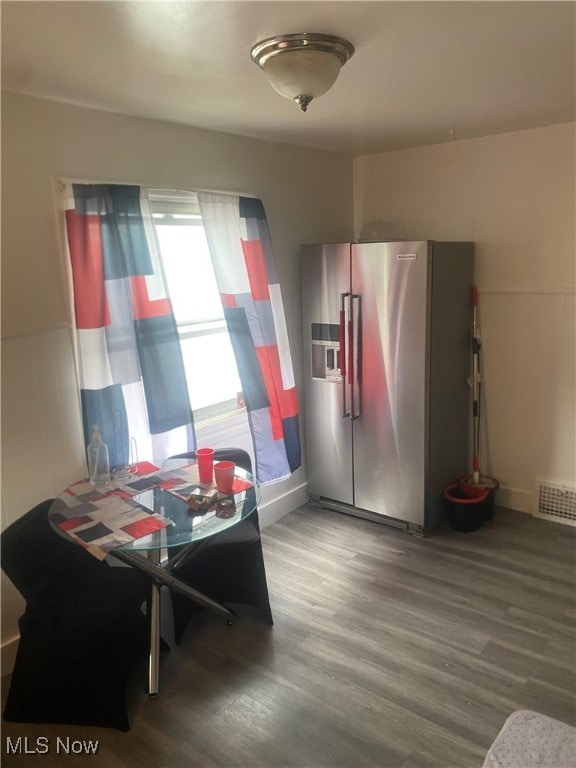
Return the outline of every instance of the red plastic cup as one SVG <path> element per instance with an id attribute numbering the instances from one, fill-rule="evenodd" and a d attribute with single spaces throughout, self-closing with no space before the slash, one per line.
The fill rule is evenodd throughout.
<path id="1" fill-rule="evenodd" d="M 199 480 L 201 484 L 211 484 L 213 479 L 213 471 L 214 449 L 210 448 L 201 448 L 196 450 L 197 465 L 198 465 Z"/>
<path id="2" fill-rule="evenodd" d="M 234 479 L 235 467 L 235 462 L 229 461 L 219 461 L 214 466 L 214 474 L 217 490 L 222 493 L 229 494 L 232 492 Z"/>

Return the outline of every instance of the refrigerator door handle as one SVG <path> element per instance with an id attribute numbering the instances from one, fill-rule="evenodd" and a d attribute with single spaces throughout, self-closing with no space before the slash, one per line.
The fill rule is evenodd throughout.
<path id="1" fill-rule="evenodd" d="M 357 294 L 351 294 L 351 310 L 350 314 L 351 322 L 351 330 L 349 366 L 351 395 L 351 419 L 358 419 L 361 415 L 362 411 L 361 382 L 362 322 L 362 315 L 361 296 Z"/>
<path id="2" fill-rule="evenodd" d="M 340 353 L 339 357 L 340 361 L 340 370 L 342 386 L 342 409 L 341 414 L 343 418 L 350 417 L 350 412 L 348 407 L 347 386 L 347 374 L 348 366 L 346 337 L 350 320 L 349 305 L 350 293 L 341 293 L 340 297 L 341 301 L 340 310 L 339 343 Z"/>

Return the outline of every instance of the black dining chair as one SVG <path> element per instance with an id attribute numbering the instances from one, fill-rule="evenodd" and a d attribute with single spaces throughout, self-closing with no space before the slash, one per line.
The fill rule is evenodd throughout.
<path id="1" fill-rule="evenodd" d="M 273 625 L 261 540 L 258 514 L 257 510 L 234 526 L 212 537 L 205 539 L 177 554 L 166 566 L 176 578 L 220 603 L 246 605 L 257 609 L 267 623 Z M 184 596 L 171 591 L 171 598 L 174 621 L 174 641 L 180 644 L 185 628 L 192 617 L 204 609 Z M 237 448 L 215 449 L 214 461 L 232 460 L 239 467 L 252 474 L 251 458 L 245 450 Z M 167 463 L 174 459 L 196 459 L 195 451 L 170 457 Z"/>
<path id="2" fill-rule="evenodd" d="M 150 580 L 145 574 L 124 566 L 112 567 L 94 557 L 81 546 L 66 540 L 53 530 L 47 518 L 52 499 L 39 504 L 4 530 L 0 537 L 1 567 L 26 601 L 26 609 L 19 621 L 20 639 L 3 717 L 8 721 L 32 723 L 60 723 L 109 727 L 127 731 L 130 726 L 127 708 L 126 693 L 135 664 L 147 655 L 149 634 L 146 618 L 141 608 L 150 591 Z"/>

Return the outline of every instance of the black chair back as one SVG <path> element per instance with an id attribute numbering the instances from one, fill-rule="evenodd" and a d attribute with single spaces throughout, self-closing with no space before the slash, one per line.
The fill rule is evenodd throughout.
<path id="1" fill-rule="evenodd" d="M 150 579 L 144 574 L 128 567 L 113 568 L 93 556 L 82 547 L 61 537 L 50 525 L 47 515 L 53 500 L 48 499 L 35 507 L 9 526 L 0 536 L 2 569 L 27 601 L 26 610 L 19 620 L 20 639 L 3 716 L 8 721 L 39 723 L 61 723 L 110 727 L 129 730 L 129 720 L 126 705 L 126 688 L 133 667 L 147 655 L 149 637 L 146 619 L 140 608 L 150 591 Z"/>
<path id="2" fill-rule="evenodd" d="M 220 448 L 215 450 L 214 461 L 234 461 L 237 466 L 252 474 L 252 464 L 250 456 L 244 449 L 236 448 Z M 196 460 L 196 452 L 193 451 L 171 456 L 167 461 L 174 459 L 187 459 Z"/>
<path id="3" fill-rule="evenodd" d="M 102 565 L 94 557 L 80 547 L 60 536 L 49 523 L 48 514 L 53 498 L 40 503 L 14 522 L 1 533 L 0 540 L 1 567 L 12 582 L 28 603 L 33 602 L 50 593 L 54 583 L 61 583 L 68 575 L 73 576 L 80 568 L 84 572 L 100 572 Z"/>

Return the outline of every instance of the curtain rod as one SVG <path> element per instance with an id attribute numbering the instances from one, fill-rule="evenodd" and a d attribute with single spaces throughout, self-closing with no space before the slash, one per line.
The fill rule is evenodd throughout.
<path id="1" fill-rule="evenodd" d="M 255 194 L 238 191 L 230 191 L 214 189 L 200 188 L 195 188 L 189 189 L 171 186 L 171 187 L 123 181 L 109 181 L 86 179 L 82 179 L 70 177 L 61 177 L 53 176 L 62 191 L 64 184 L 117 184 L 143 187 L 147 189 L 164 189 L 179 192 L 191 192 L 195 193 L 202 192 L 229 195 L 234 195 L 258 199 Z"/>

